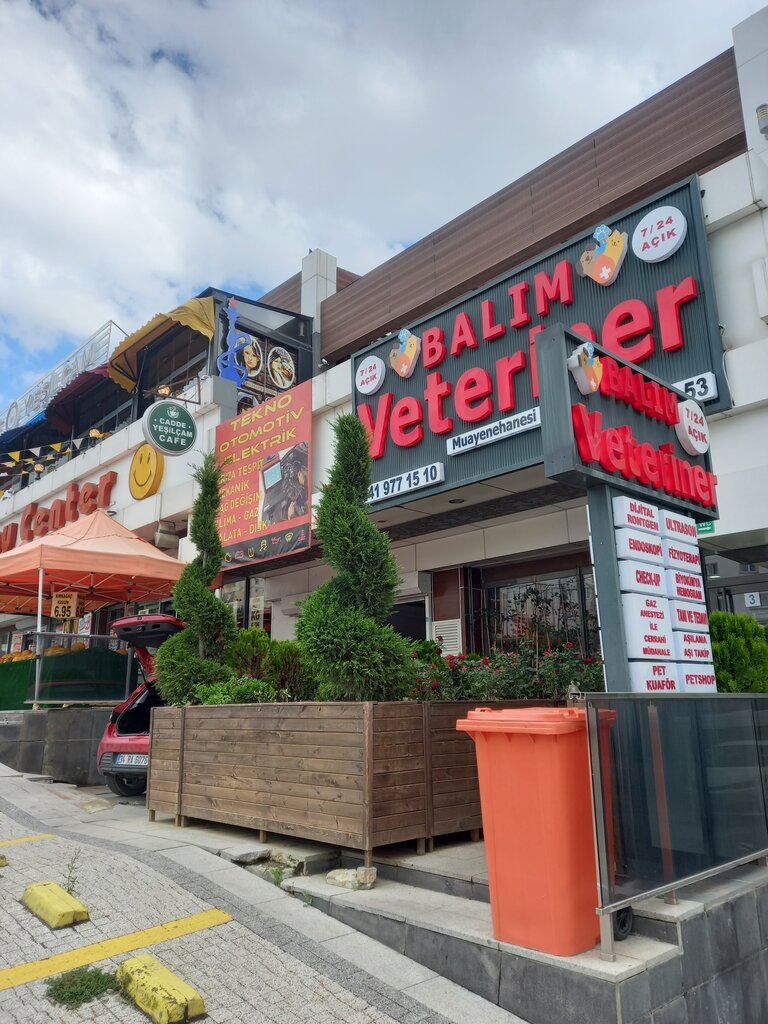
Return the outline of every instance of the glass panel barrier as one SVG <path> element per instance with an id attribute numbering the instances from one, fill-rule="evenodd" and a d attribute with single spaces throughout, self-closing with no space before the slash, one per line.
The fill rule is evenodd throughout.
<path id="1" fill-rule="evenodd" d="M 675 888 L 686 880 L 762 854 L 768 847 L 768 820 L 765 794 L 768 787 L 768 697 L 727 695 L 704 697 L 671 696 L 665 697 L 590 695 L 586 698 L 595 799 L 601 907 L 632 901 L 652 891 Z"/>

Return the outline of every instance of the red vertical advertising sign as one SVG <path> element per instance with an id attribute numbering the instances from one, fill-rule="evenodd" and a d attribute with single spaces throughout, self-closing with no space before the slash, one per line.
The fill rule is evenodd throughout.
<path id="1" fill-rule="evenodd" d="M 218 525 L 225 556 L 224 569 L 250 563 L 257 563 L 309 548 L 311 541 L 311 464 L 312 384 L 309 380 L 216 427 L 216 447 L 223 469 L 222 491 Z"/>

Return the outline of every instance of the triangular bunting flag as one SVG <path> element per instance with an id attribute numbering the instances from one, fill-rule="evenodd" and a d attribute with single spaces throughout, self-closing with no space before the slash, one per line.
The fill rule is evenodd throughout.
<path id="1" fill-rule="evenodd" d="M 8 453 L 8 457 L 15 462 L 19 462 L 21 457 L 21 450 L 17 451 Z"/>
<path id="2" fill-rule="evenodd" d="M 57 443 L 53 443 L 48 446 L 57 453 L 61 452 L 63 446 L 63 442 L 59 442 Z"/>
<path id="3" fill-rule="evenodd" d="M 41 447 L 37 447 L 35 448 L 31 448 L 27 449 L 35 458 L 39 457 L 41 452 Z"/>

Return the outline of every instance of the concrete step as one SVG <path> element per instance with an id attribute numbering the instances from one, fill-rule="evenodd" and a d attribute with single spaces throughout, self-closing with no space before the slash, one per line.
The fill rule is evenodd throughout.
<path id="1" fill-rule="evenodd" d="M 283 889 L 343 923 L 375 939 L 429 969 L 534 1024 L 541 1020 L 541 989 L 560 994 L 569 1007 L 569 1022 L 617 1021 L 616 1008 L 630 1000 L 633 989 L 648 985 L 646 972 L 652 969 L 662 970 L 668 962 L 680 960 L 678 944 L 634 934 L 618 946 L 616 962 L 602 961 L 598 948 L 568 959 L 517 947 L 494 939 L 489 905 L 475 899 L 413 886 L 381 878 L 371 890 L 351 891 L 328 884 L 323 876 L 290 878 L 282 883 Z"/>
<path id="2" fill-rule="evenodd" d="M 377 869 L 379 878 L 386 879 L 418 888 L 478 901 L 488 904 L 490 900 L 487 868 L 483 843 L 444 842 L 432 852 L 420 855 L 416 854 L 412 847 L 391 847 L 374 851 L 373 862 Z M 357 867 L 363 864 L 363 854 L 357 851 L 343 850 L 341 854 L 341 867 Z"/>

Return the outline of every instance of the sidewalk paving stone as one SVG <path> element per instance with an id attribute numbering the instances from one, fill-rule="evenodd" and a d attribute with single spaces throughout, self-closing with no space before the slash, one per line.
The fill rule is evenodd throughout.
<path id="1" fill-rule="evenodd" d="M 234 921 L 154 946 L 148 951 L 203 993 L 212 1024 L 445 1024 L 456 1015 L 442 1015 L 431 1007 L 437 997 L 429 990 L 424 999 L 411 997 L 400 984 L 390 985 L 382 978 L 384 961 L 397 955 L 365 938 L 371 971 L 359 964 L 361 934 L 291 897 L 275 885 L 213 854 L 225 848 L 254 847 L 229 830 L 177 829 L 161 821 L 159 830 L 145 820 L 143 809 L 133 804 L 102 809 L 95 801 L 27 780 L 0 775 L 0 838 L 53 830 L 41 826 L 62 815 L 61 803 L 67 804 L 66 824 L 57 829 L 58 838 L 14 848 L 13 864 L 1 872 L 7 896 L 0 905 L 0 967 L 12 966 L 191 914 L 216 905 L 234 916 Z M 75 1010 L 55 1006 L 45 998 L 45 981 L 0 992 L 0 1020 L 5 1024 L 86 1024 L 137 1024 L 147 1018 L 121 997 L 111 994 Z M 68 930 L 70 934 L 51 933 L 16 902 L 27 881 L 61 880 L 75 851 L 80 850 L 76 892 L 91 908 L 92 921 Z M 398 978 L 425 985 L 435 980 L 426 969 L 406 961 Z M 473 1008 L 462 1020 L 484 1024 L 484 1001 L 465 992 Z M 492 1020 L 514 1024 L 515 1017 L 493 1008 L 504 1015 Z M 116 968 L 123 956 L 98 965 Z M 357 946 L 354 958 L 341 955 Z M 389 959 L 390 978 L 397 978 Z"/>

